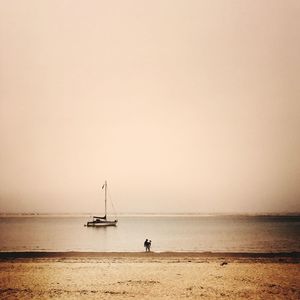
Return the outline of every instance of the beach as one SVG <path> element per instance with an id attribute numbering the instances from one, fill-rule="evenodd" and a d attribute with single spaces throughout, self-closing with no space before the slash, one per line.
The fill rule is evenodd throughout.
<path id="1" fill-rule="evenodd" d="M 221 298 L 234 299 L 300 299 L 300 294 L 300 258 L 299 253 L 283 253 L 279 254 L 265 253 L 189 253 L 172 252 L 156 253 L 129 252 L 125 253 L 69 252 L 1 252 L 0 257 L 0 299 L 7 299 L 133 299 L 180 299 L 184 298 L 197 299 L 217 299 Z"/>

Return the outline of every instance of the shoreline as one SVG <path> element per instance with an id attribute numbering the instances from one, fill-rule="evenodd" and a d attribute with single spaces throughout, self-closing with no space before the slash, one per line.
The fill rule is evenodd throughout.
<path id="1" fill-rule="evenodd" d="M 246 258 L 251 259 L 277 259 L 286 258 L 300 260 L 300 252 L 266 252 L 262 253 L 258 252 L 174 252 L 170 251 L 162 252 L 91 252 L 69 251 L 7 251 L 3 252 L 0 252 L 0 259 L 30 258 L 123 258 L 121 257 L 128 258 L 182 258 L 186 257 L 195 258 L 227 258 L 242 259 Z"/>

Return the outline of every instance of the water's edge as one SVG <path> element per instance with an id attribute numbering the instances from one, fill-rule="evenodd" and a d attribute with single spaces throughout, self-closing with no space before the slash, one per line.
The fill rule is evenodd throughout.
<path id="1" fill-rule="evenodd" d="M 252 252 L 79 252 L 75 251 L 61 252 L 53 252 L 31 251 L 26 252 L 0 252 L 0 259 L 32 258 L 73 258 L 88 257 L 92 258 L 127 257 L 213 257 L 226 258 L 224 257 L 233 258 L 300 258 L 300 252 L 280 252 L 274 253 L 266 252 L 262 253 Z"/>

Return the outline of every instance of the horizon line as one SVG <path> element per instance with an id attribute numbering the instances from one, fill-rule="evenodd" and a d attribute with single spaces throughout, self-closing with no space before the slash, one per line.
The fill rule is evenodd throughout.
<path id="1" fill-rule="evenodd" d="M 119 215 L 120 217 L 125 216 L 177 216 L 208 216 L 206 217 L 213 216 L 300 216 L 300 212 L 175 212 L 127 212 L 125 213 L 111 214 L 111 216 Z M 87 216 L 96 215 L 102 213 L 96 212 L 93 213 L 89 212 L 81 212 L 83 213 L 77 212 L 73 213 L 63 212 L 31 212 L 0 212 L 0 216 Z"/>

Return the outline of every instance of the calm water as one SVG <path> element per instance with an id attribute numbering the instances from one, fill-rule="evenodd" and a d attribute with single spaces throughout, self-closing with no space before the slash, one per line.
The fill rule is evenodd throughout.
<path id="1" fill-rule="evenodd" d="M 208 251 L 219 252 L 223 251 L 234 252 L 281 252 L 300 251 L 300 217 L 247 217 L 235 216 L 183 217 L 175 216 L 157 217 L 120 217 L 118 227 L 99 228 L 83 227 L 89 217 L 0 217 L 0 251 L 71 251 L 143 251 L 143 242 L 145 238 L 152 239 L 152 251 Z"/>

